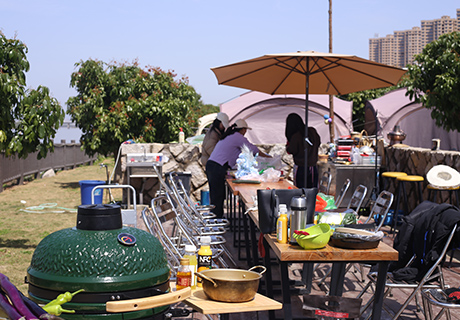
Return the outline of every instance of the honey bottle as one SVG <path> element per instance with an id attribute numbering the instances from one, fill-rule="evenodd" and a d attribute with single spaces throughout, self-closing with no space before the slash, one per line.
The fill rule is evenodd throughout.
<path id="1" fill-rule="evenodd" d="M 192 283 L 192 272 L 191 272 L 189 259 L 185 258 L 181 258 L 180 260 L 180 264 L 176 277 L 176 290 L 180 290 L 187 287 L 191 287 Z"/>

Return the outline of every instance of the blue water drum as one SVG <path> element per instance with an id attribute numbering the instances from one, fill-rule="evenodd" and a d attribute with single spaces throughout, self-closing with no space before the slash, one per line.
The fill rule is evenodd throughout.
<path id="1" fill-rule="evenodd" d="M 97 180 L 82 180 L 80 181 L 79 181 L 81 192 L 81 204 L 84 205 L 92 204 L 91 198 L 92 194 L 91 195 L 93 188 L 99 185 L 105 185 L 106 183 L 105 181 Z M 103 196 L 103 189 L 97 189 L 95 190 L 94 199 L 94 203 L 97 204 L 102 204 Z"/>
<path id="2" fill-rule="evenodd" d="M 209 190 L 201 190 L 201 205 L 210 205 L 210 203 Z"/>

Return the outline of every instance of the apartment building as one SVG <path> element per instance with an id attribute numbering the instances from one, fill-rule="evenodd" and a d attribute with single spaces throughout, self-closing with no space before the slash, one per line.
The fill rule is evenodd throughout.
<path id="1" fill-rule="evenodd" d="M 455 31 L 460 31 L 460 9 L 456 9 L 457 18 L 451 18 L 448 16 L 443 16 L 439 19 L 431 20 L 421 20 L 421 27 L 413 27 L 411 30 L 397 31 L 385 37 L 373 38 L 369 39 L 369 60 L 403 68 L 408 64 L 414 63 L 414 55 L 421 53 L 426 44 L 438 39 L 441 35 Z"/>

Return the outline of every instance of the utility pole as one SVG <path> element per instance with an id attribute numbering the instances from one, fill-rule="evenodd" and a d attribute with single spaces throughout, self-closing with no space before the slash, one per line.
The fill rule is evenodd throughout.
<path id="1" fill-rule="evenodd" d="M 334 125 L 335 120 L 334 117 L 333 95 L 329 95 L 329 115 L 332 120 L 329 125 L 330 138 L 330 142 L 334 142 L 335 138 Z M 329 8 L 328 12 L 329 16 L 329 53 L 333 53 L 332 42 L 332 0 L 329 0 Z"/>

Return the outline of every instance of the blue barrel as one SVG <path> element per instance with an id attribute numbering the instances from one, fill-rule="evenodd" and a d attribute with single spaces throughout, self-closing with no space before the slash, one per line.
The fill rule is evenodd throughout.
<path id="1" fill-rule="evenodd" d="M 106 183 L 105 181 L 95 180 L 82 180 L 80 181 L 79 181 L 81 192 L 81 204 L 84 205 L 92 204 L 91 198 L 94 187 L 100 185 L 105 185 Z M 103 189 L 98 189 L 95 191 L 94 198 L 94 203 L 97 204 L 102 204 L 103 196 Z"/>
<path id="2" fill-rule="evenodd" d="M 201 205 L 210 205 L 209 190 L 201 190 Z"/>

